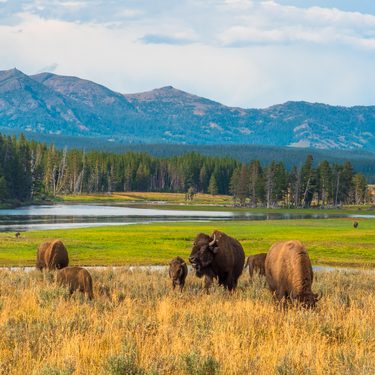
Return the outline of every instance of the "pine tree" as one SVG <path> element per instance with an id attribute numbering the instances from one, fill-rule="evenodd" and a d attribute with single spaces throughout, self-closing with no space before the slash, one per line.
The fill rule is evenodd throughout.
<path id="1" fill-rule="evenodd" d="M 229 191 L 230 193 L 233 197 L 233 205 L 235 208 L 236 204 L 236 201 L 238 197 L 239 193 L 240 183 L 241 173 L 238 167 L 233 172 L 230 182 Z"/>
<path id="2" fill-rule="evenodd" d="M 214 196 L 218 194 L 218 188 L 214 174 L 215 173 L 213 173 L 210 178 L 208 190 L 211 195 Z"/>
<path id="3" fill-rule="evenodd" d="M 0 200 L 3 201 L 8 197 L 7 187 L 6 183 L 5 178 L 3 175 L 0 179 Z"/>

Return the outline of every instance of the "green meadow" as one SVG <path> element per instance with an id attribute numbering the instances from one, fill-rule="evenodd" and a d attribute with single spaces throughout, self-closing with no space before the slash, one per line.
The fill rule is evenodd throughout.
<path id="1" fill-rule="evenodd" d="M 13 233 L 0 234 L 0 266 L 35 266 L 37 247 L 40 243 L 60 238 L 68 249 L 71 265 L 92 266 L 147 265 L 165 265 L 177 255 L 187 259 L 192 247 L 191 242 L 199 232 L 210 234 L 215 228 L 223 231 L 239 240 L 244 248 L 246 255 L 267 252 L 271 245 L 278 241 L 297 239 L 306 246 L 313 264 L 341 266 L 375 267 L 375 220 L 367 219 L 356 219 L 359 224 L 357 229 L 353 229 L 353 219 L 315 219 L 311 220 L 294 220 L 233 222 L 167 223 L 139 224 L 133 225 L 100 227 L 47 231 L 23 232 L 17 240 Z"/>

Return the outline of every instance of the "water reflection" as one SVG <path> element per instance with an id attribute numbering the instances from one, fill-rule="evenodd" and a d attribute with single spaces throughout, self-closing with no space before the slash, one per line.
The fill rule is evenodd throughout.
<path id="1" fill-rule="evenodd" d="M 315 219 L 340 218 L 348 217 L 353 218 L 358 217 L 375 218 L 375 215 L 345 215 L 317 213 L 306 214 L 292 213 L 282 213 L 272 212 L 268 213 L 258 212 L 201 211 L 183 210 L 167 210 L 155 208 L 155 205 L 147 205 L 143 204 L 136 207 L 135 205 L 97 204 L 58 204 L 50 206 L 31 206 L 14 209 L 0 210 L 0 232 L 6 232 L 61 229 L 114 225 L 125 225 L 137 223 L 167 222 L 190 221 L 205 221 L 226 220 L 239 221 L 272 220 Z"/>

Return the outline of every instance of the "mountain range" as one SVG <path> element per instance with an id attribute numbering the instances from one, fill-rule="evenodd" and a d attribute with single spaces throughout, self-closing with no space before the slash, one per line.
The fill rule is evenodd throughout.
<path id="1" fill-rule="evenodd" d="M 263 109 L 247 109 L 227 106 L 168 86 L 150 91 L 136 94 L 121 94 L 96 83 L 75 77 L 62 76 L 50 73 L 43 73 L 29 76 L 16 69 L 0 71 L 0 127 L 50 134 L 57 134 L 77 136 L 86 136 L 125 143 L 135 143 L 216 144 L 238 144 L 283 145 L 329 149 L 360 149 L 375 152 L 375 106 L 362 106 L 346 107 L 304 102 L 288 102 Z"/>

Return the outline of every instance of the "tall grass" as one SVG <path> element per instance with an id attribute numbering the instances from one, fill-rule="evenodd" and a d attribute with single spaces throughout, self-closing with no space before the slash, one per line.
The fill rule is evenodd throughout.
<path id="1" fill-rule="evenodd" d="M 296 310 L 292 308 L 282 313 L 272 302 L 268 290 L 263 287 L 264 279 L 255 278 L 253 283 L 249 283 L 248 274 L 242 275 L 237 291 L 231 294 L 214 284 L 209 296 L 204 291 L 201 280 L 189 274 L 183 293 L 173 292 L 167 271 L 133 270 L 124 267 L 115 269 L 92 270 L 95 300 L 89 302 L 80 294 L 69 295 L 66 289 L 57 286 L 53 272 L 3 271 L 0 275 L 0 373 L 9 374 L 214 374 L 369 374 L 375 372 L 375 274 L 364 271 L 316 273 L 313 290 L 321 289 L 324 294 L 315 311 Z"/>

